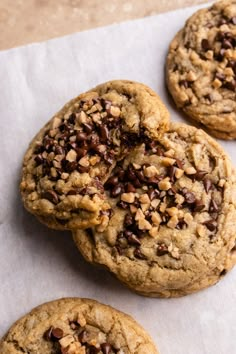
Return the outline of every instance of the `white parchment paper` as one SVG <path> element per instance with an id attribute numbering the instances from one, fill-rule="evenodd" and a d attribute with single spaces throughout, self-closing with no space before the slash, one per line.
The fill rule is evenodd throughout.
<path id="1" fill-rule="evenodd" d="M 19 196 L 18 187 L 22 158 L 29 142 L 41 126 L 69 99 L 102 82 L 120 78 L 140 81 L 150 86 L 157 91 L 171 112 L 173 120 L 182 120 L 181 115 L 175 109 L 168 97 L 164 82 L 164 61 L 170 40 L 182 26 L 186 18 L 194 12 L 196 7 L 72 35 L 42 43 L 0 52 L 0 230 L 0 337 L 12 323 L 35 306 L 43 302 L 66 296 L 90 297 L 111 305 L 130 314 L 140 322 L 152 336 L 162 354 L 236 354 L 236 269 L 230 273 L 217 285 L 193 295 L 178 299 L 165 300 L 144 298 L 132 293 L 107 272 L 88 265 L 82 258 L 74 246 L 69 233 L 56 232 L 46 228 L 24 210 Z M 221 142 L 236 164 L 236 141 L 231 142 Z"/>

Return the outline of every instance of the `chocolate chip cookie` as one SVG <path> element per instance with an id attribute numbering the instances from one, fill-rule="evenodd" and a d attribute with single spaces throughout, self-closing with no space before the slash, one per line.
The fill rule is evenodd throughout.
<path id="1" fill-rule="evenodd" d="M 57 229 L 65 229 L 84 228 L 98 224 L 104 219 L 104 215 L 109 215 L 111 207 L 106 199 L 103 186 L 117 162 L 145 138 L 156 139 L 168 128 L 169 120 L 168 112 L 156 94 L 146 86 L 135 82 L 125 81 L 112 81 L 101 85 L 81 95 L 67 103 L 41 130 L 32 141 L 24 158 L 22 180 L 20 186 L 23 201 L 26 208 L 48 226 Z"/>
<path id="2" fill-rule="evenodd" d="M 209 132 L 216 137 L 224 139 L 236 139 L 236 1 L 231 1 L 227 0 L 218 2 L 209 8 L 198 11 L 187 21 L 183 29 L 178 33 L 170 45 L 166 66 L 168 88 L 177 106 L 193 119 L 201 123 L 208 128 Z"/>
<path id="3" fill-rule="evenodd" d="M 22 353 L 39 354 L 146 354 L 157 354 L 157 351 L 151 339 L 144 329 L 129 316 L 109 306 L 104 305 L 92 300 L 75 298 L 67 298 L 44 304 L 38 307 L 14 324 L 6 335 L 0 342 L 0 350 L 1 354 L 18 354 Z"/>
<path id="4" fill-rule="evenodd" d="M 173 297 L 185 295 L 209 286 L 215 283 L 232 268 L 236 261 L 236 233 L 235 229 L 236 211 L 236 177 L 229 158 L 220 146 L 202 130 L 180 123 L 172 123 L 170 130 L 157 141 L 147 141 L 140 145 L 122 161 L 118 164 L 105 184 L 106 193 L 113 208 L 108 224 L 105 228 L 101 225 L 81 231 L 74 231 L 74 241 L 85 259 L 92 263 L 104 266 L 113 273 L 130 288 L 143 295 L 157 297 Z"/>

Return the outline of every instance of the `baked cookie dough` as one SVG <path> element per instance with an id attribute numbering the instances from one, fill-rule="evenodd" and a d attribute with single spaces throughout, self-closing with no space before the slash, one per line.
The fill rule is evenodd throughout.
<path id="1" fill-rule="evenodd" d="M 91 263 L 104 266 L 129 287 L 142 295 L 156 297 L 176 297 L 191 293 L 214 284 L 236 264 L 236 233 L 235 229 L 236 213 L 236 182 L 235 173 L 229 159 L 221 147 L 209 136 L 201 130 L 181 123 L 172 123 L 169 131 L 157 142 L 148 142 L 138 147 L 118 165 L 104 186 L 109 196 L 109 203 L 113 205 L 112 215 L 106 228 L 99 226 L 86 230 L 73 232 L 75 243 L 85 259 Z"/>
<path id="2" fill-rule="evenodd" d="M 227 0 L 218 2 L 209 8 L 200 10 L 193 15 L 186 23 L 184 27 L 176 36 L 173 40 L 170 46 L 166 66 L 166 75 L 168 88 L 177 106 L 183 110 L 188 116 L 204 125 L 212 135 L 218 138 L 227 139 L 236 139 L 236 1 L 231 1 Z"/>
<path id="3" fill-rule="evenodd" d="M 57 229 L 64 229 L 85 228 L 100 223 L 105 215 L 109 215 L 110 207 L 106 200 L 103 185 L 117 162 L 145 138 L 156 139 L 169 127 L 169 114 L 157 95 L 150 89 L 142 84 L 129 81 L 112 81 L 98 86 L 90 91 L 79 96 L 68 103 L 45 125 L 32 141 L 26 153 L 23 164 L 22 180 L 20 186 L 23 201 L 26 208 L 48 226 Z"/>
<path id="4" fill-rule="evenodd" d="M 1 354 L 19 354 L 23 353 L 34 354 L 158 354 L 153 342 L 144 329 L 129 316 L 111 307 L 99 303 L 93 300 L 74 298 L 67 298 L 44 304 L 36 308 L 13 325 L 5 336 L 0 342 L 0 350 Z"/>

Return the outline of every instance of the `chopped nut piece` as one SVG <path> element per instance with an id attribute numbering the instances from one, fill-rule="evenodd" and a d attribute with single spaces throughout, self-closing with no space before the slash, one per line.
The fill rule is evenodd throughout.
<path id="1" fill-rule="evenodd" d="M 150 205 L 150 203 L 141 203 L 141 208 L 144 213 L 149 209 Z"/>
<path id="2" fill-rule="evenodd" d="M 138 208 L 133 205 L 130 205 L 130 209 L 131 213 L 136 213 L 138 209 L 136 209 Z"/>
<path id="3" fill-rule="evenodd" d="M 167 224 L 167 226 L 173 229 L 176 227 L 179 221 L 178 217 L 179 216 L 175 215 L 171 217 Z"/>
<path id="4" fill-rule="evenodd" d="M 173 207 L 169 208 L 166 209 L 166 210 L 169 215 L 171 216 L 178 215 L 179 210 L 177 209 L 179 208 Z"/>
<path id="5" fill-rule="evenodd" d="M 64 180 L 65 180 L 69 177 L 69 173 L 64 172 L 61 174 L 61 178 Z"/>
<path id="6" fill-rule="evenodd" d="M 140 230 L 148 230 L 152 229 L 152 226 L 146 219 L 142 218 L 138 220 L 138 226 Z"/>
<path id="7" fill-rule="evenodd" d="M 140 208 L 139 208 L 136 213 L 135 218 L 136 222 L 137 221 L 142 218 L 145 218 L 145 216 Z"/>
<path id="8" fill-rule="evenodd" d="M 54 119 L 52 121 L 51 125 L 51 129 L 55 129 L 59 127 L 61 123 L 62 122 L 60 118 L 56 117 L 54 117 Z"/>
<path id="9" fill-rule="evenodd" d="M 193 167 L 188 167 L 185 169 L 185 173 L 188 175 L 196 174 L 197 172 L 195 168 Z"/>
<path id="10" fill-rule="evenodd" d="M 197 78 L 196 74 L 191 70 L 187 73 L 186 78 L 186 80 L 191 82 L 196 80 Z"/>
<path id="11" fill-rule="evenodd" d="M 89 163 L 88 157 L 86 156 L 82 157 L 79 161 L 79 165 L 83 166 L 84 167 L 89 167 L 90 164 Z"/>
<path id="12" fill-rule="evenodd" d="M 193 220 L 193 216 L 189 213 L 186 213 L 184 216 L 184 220 L 188 226 Z"/>
<path id="13" fill-rule="evenodd" d="M 146 203 L 150 203 L 150 200 L 148 194 L 142 194 L 139 198 L 139 200 L 140 202 L 145 204 Z"/>
<path id="14" fill-rule="evenodd" d="M 105 230 L 107 227 L 109 223 L 109 217 L 107 215 L 103 215 L 101 218 L 101 222 L 97 227 L 97 229 L 96 227 L 97 232 L 101 232 L 105 231 Z"/>
<path id="15" fill-rule="evenodd" d="M 161 203 L 159 208 L 160 212 L 164 213 L 167 207 L 167 204 L 164 202 Z"/>
<path id="16" fill-rule="evenodd" d="M 153 223 L 153 224 L 158 225 L 160 224 L 162 220 L 159 214 L 160 213 L 154 212 L 152 212 L 151 215 L 151 219 Z"/>
<path id="17" fill-rule="evenodd" d="M 84 327 L 86 324 L 86 320 L 83 314 L 82 313 L 78 313 L 77 318 L 77 323 L 82 327 Z"/>
<path id="18" fill-rule="evenodd" d="M 110 109 L 110 114 L 114 117 L 119 117 L 121 112 L 119 107 L 111 106 Z"/>
<path id="19" fill-rule="evenodd" d="M 133 167 L 137 170 L 141 169 L 141 165 L 134 163 L 133 162 Z"/>
<path id="20" fill-rule="evenodd" d="M 96 164 L 99 162 L 100 162 L 101 159 L 100 156 L 94 156 L 90 157 L 89 161 L 90 165 L 94 166 Z"/>
<path id="21" fill-rule="evenodd" d="M 71 149 L 71 151 L 70 149 L 66 156 L 66 160 L 71 161 L 69 162 L 76 161 L 77 157 L 77 154 L 75 150 Z"/>
<path id="22" fill-rule="evenodd" d="M 182 177 L 184 173 L 184 170 L 177 168 L 176 167 L 175 174 L 176 179 L 178 179 Z"/>
<path id="23" fill-rule="evenodd" d="M 151 227 L 153 228 L 149 230 L 149 233 L 151 237 L 156 237 L 158 235 L 159 227 Z"/>
<path id="24" fill-rule="evenodd" d="M 172 185 L 171 184 L 169 181 L 169 177 L 164 178 L 163 180 L 158 183 L 158 185 L 160 189 L 165 191 L 170 189 Z"/>
<path id="25" fill-rule="evenodd" d="M 222 86 L 222 82 L 218 79 L 216 78 L 212 83 L 213 87 L 216 89 L 220 88 Z"/>
<path id="26" fill-rule="evenodd" d="M 224 186 L 226 181 L 224 179 L 220 179 L 219 183 L 218 184 L 219 187 L 223 187 Z"/>
<path id="27" fill-rule="evenodd" d="M 130 192 L 131 193 L 122 193 L 121 196 L 121 200 L 128 203 L 134 203 L 135 199 L 135 194 Z"/>
<path id="28" fill-rule="evenodd" d="M 200 224 L 199 226 L 198 224 L 196 230 L 198 235 L 201 237 L 202 237 L 206 234 L 206 230 L 204 226 Z"/>
<path id="29" fill-rule="evenodd" d="M 156 199 L 153 199 L 151 202 L 151 206 L 154 208 L 158 208 L 156 207 L 160 204 L 160 200 Z"/>
<path id="30" fill-rule="evenodd" d="M 162 164 L 165 166 L 169 166 L 174 165 L 174 164 L 176 161 L 177 160 L 168 157 L 164 157 L 162 160 Z"/>
<path id="31" fill-rule="evenodd" d="M 78 113 L 78 116 L 76 113 L 76 120 L 79 122 L 77 123 L 83 124 L 88 122 L 88 118 L 85 112 L 84 111 L 80 111 L 82 112 Z"/>
<path id="32" fill-rule="evenodd" d="M 144 175 L 149 178 L 156 176 L 159 172 L 156 168 L 155 166 L 148 166 L 150 167 L 146 167 L 144 170 Z"/>
<path id="33" fill-rule="evenodd" d="M 169 150 L 168 150 L 164 152 L 164 156 L 171 157 L 173 157 L 175 154 L 175 150 L 171 149 Z"/>

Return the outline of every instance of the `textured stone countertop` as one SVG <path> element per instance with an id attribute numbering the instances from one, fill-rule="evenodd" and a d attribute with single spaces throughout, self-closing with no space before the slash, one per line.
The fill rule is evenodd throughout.
<path id="1" fill-rule="evenodd" d="M 126 20 L 139 18 L 183 7 L 195 5 L 208 2 L 207 0 L 0 0 L 0 50 L 10 48 L 29 43 L 41 41 L 71 33 Z"/>

